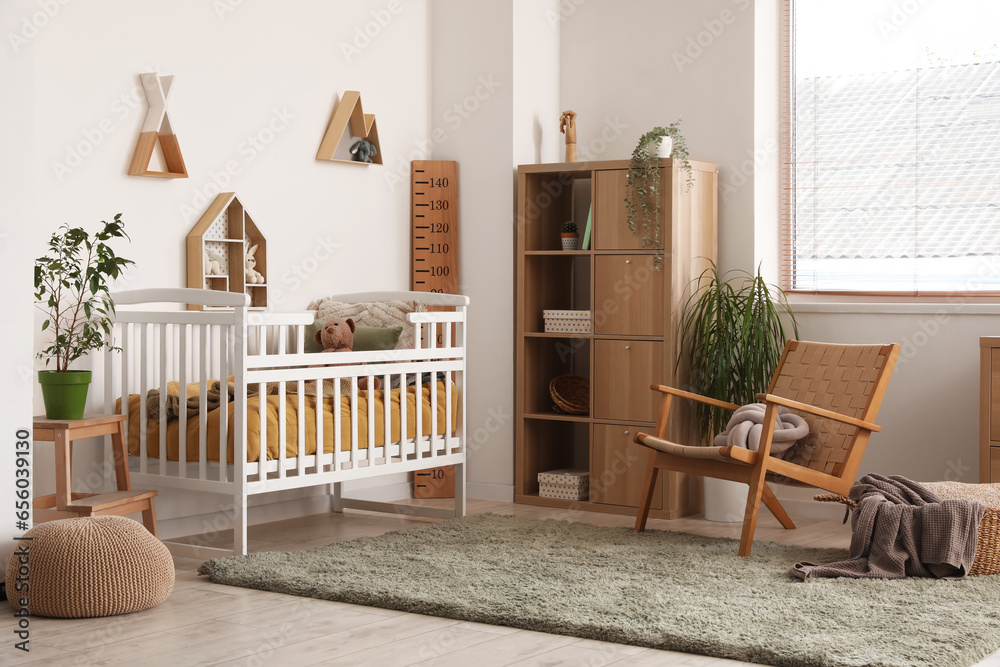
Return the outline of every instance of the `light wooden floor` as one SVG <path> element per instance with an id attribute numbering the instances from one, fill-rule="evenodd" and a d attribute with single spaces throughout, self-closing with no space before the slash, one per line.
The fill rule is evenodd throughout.
<path id="1" fill-rule="evenodd" d="M 29 655 L 13 649 L 11 607 L 0 602 L 0 665 L 35 663 L 49 665 L 162 665 L 173 667 L 200 665 L 376 665 L 383 667 L 410 665 L 478 666 L 525 665 L 552 667 L 560 665 L 620 666 L 679 665 L 695 667 L 747 664 L 732 661 L 499 627 L 212 584 L 195 574 L 200 561 L 175 558 L 177 577 L 174 591 L 166 602 L 148 611 L 117 617 L 77 620 L 32 618 Z M 253 551 L 298 549 L 395 530 L 429 520 L 349 511 L 344 514 L 324 514 L 250 527 L 250 544 Z M 836 521 L 798 521 L 798 529 L 785 532 L 769 514 L 762 516 L 757 532 L 758 539 L 818 546 L 848 547 L 850 529 Z M 470 513 L 488 512 L 573 520 L 608 526 L 632 525 L 632 517 L 580 512 L 571 516 L 562 511 L 514 504 L 473 500 L 469 504 Z M 668 521 L 651 519 L 648 527 L 739 538 L 739 525 L 712 523 L 698 517 Z M 1000 651 L 979 664 L 1000 667 Z"/>

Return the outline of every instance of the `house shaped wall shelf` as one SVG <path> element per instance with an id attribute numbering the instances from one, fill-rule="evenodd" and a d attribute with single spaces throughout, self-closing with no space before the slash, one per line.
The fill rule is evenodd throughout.
<path id="1" fill-rule="evenodd" d="M 376 164 L 382 165 L 382 150 L 379 142 L 376 122 L 374 114 L 364 114 L 359 91 L 346 91 L 343 96 L 331 119 L 316 156 L 317 159 L 361 165 Z M 349 124 L 354 140 L 366 139 L 375 146 L 376 152 L 372 157 L 373 163 L 335 158 L 334 155 Z"/>
<path id="2" fill-rule="evenodd" d="M 263 309 L 267 308 L 268 286 L 267 253 L 266 240 L 244 206 L 233 192 L 219 194 L 187 236 L 187 263 L 188 287 L 250 294 L 251 300 L 251 309 Z M 255 270 L 265 278 L 264 283 L 246 284 L 244 266 L 245 248 L 257 245 Z M 205 251 L 210 251 L 222 259 L 222 275 L 210 275 Z M 201 310 L 202 306 L 188 305 L 189 310 Z"/>
<path id="3" fill-rule="evenodd" d="M 140 77 L 147 101 L 147 111 L 128 171 L 128 175 L 167 178 L 184 178 L 188 176 L 177 138 L 172 129 L 167 112 L 166 104 L 174 77 L 157 73 L 143 73 Z M 149 171 L 149 164 L 158 141 L 167 171 Z"/>

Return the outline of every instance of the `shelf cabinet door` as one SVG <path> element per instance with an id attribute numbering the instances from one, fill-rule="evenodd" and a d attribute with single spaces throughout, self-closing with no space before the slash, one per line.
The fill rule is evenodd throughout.
<path id="1" fill-rule="evenodd" d="M 595 334 L 603 335 L 663 336 L 665 271 L 656 269 L 651 255 L 600 255 L 595 257 Z"/>
<path id="2" fill-rule="evenodd" d="M 662 383 L 663 355 L 663 343 L 657 341 L 609 340 L 596 340 L 595 345 L 594 404 L 593 414 L 596 419 L 617 420 L 631 422 L 655 422 L 658 394 L 650 389 L 651 383 Z"/>
<path id="3" fill-rule="evenodd" d="M 596 170 L 594 185 L 595 190 L 594 241 L 593 246 L 595 250 L 642 249 L 641 229 L 634 235 L 629 229 L 627 223 L 628 217 L 625 205 L 625 196 L 628 172 L 624 169 Z M 665 185 L 665 178 L 661 178 L 661 225 L 666 213 L 670 208 L 670 197 Z M 663 247 L 662 243 L 666 230 L 664 225 L 659 248 Z"/>
<path id="4" fill-rule="evenodd" d="M 590 491 L 590 502 L 613 505 L 638 507 L 645 479 L 649 449 L 636 444 L 634 440 L 635 434 L 641 430 L 649 431 L 650 427 L 638 427 L 633 425 L 595 424 L 594 441 L 591 464 Z M 662 482 L 664 475 L 659 475 L 653 497 L 652 509 L 662 509 Z"/>

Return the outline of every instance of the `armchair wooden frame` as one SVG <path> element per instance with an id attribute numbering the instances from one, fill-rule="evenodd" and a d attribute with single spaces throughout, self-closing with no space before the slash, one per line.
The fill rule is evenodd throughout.
<path id="1" fill-rule="evenodd" d="M 655 434 L 638 433 L 634 441 L 649 448 L 646 477 L 635 524 L 636 532 L 644 531 L 659 469 L 746 483 L 749 487 L 739 550 L 739 556 L 749 556 L 761 501 L 771 511 L 785 529 L 796 527 L 766 482 L 767 475 L 780 476 L 797 483 L 820 488 L 833 493 L 846 494 L 852 486 L 871 433 L 881 429 L 874 423 L 900 350 L 899 345 L 836 345 L 792 340 L 788 342 L 766 393 L 756 395 L 766 406 L 758 452 L 734 446 L 686 446 L 665 440 L 672 403 L 675 397 L 733 410 L 740 406 L 663 385 L 652 385 L 650 389 L 662 393 Z M 810 436 L 792 461 L 773 457 L 770 452 L 779 406 L 801 414 L 810 427 Z"/>

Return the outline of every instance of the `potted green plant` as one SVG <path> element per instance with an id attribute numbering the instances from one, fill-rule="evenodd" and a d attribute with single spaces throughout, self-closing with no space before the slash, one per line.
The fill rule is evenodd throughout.
<path id="1" fill-rule="evenodd" d="M 680 350 L 677 365 L 682 380 L 698 394 L 740 405 L 756 402 L 756 394 L 765 392 L 788 338 L 789 326 L 793 337 L 798 337 L 797 321 L 784 292 L 776 286 L 768 284 L 761 275 L 759 267 L 756 275 L 743 271 L 731 271 L 722 275 L 714 263 L 693 282 L 692 291 L 683 309 L 679 334 Z M 742 521 L 746 495 L 746 485 L 705 477 L 706 518 L 718 521 Z M 699 403 L 695 409 L 699 437 L 702 443 L 709 444 L 714 436 L 724 430 L 731 415 L 727 410 Z"/>
<path id="2" fill-rule="evenodd" d="M 573 222 L 567 222 L 562 226 L 561 237 L 562 249 L 570 251 L 578 249 L 579 237 L 577 224 Z"/>
<path id="3" fill-rule="evenodd" d="M 135 263 L 131 260 L 116 256 L 108 241 L 118 238 L 128 239 L 120 213 L 110 222 L 102 221 L 104 228 L 92 235 L 82 228 L 63 225 L 50 236 L 47 254 L 35 260 L 34 271 L 35 299 L 39 308 L 48 315 L 41 325 L 41 331 L 49 331 L 53 337 L 51 344 L 36 355 L 48 364 L 54 360 L 56 369 L 38 371 L 47 419 L 77 419 L 82 417 L 91 378 L 91 371 L 70 370 L 70 364 L 91 351 L 106 348 L 113 349 L 110 339 L 114 303 L 110 297 L 109 283 L 119 277 L 127 266 Z"/>
<path id="4" fill-rule="evenodd" d="M 662 247 L 661 232 L 661 206 L 663 197 L 659 167 L 659 159 L 668 157 L 680 161 L 681 168 L 687 173 L 686 187 L 690 188 L 693 183 L 692 171 L 685 139 L 679 130 L 681 119 L 665 127 L 656 127 L 642 135 L 631 156 L 627 177 L 625 201 L 628 227 L 635 236 L 641 228 L 644 249 L 657 249 Z M 660 259 L 658 254 L 655 262 L 658 267 Z"/>

